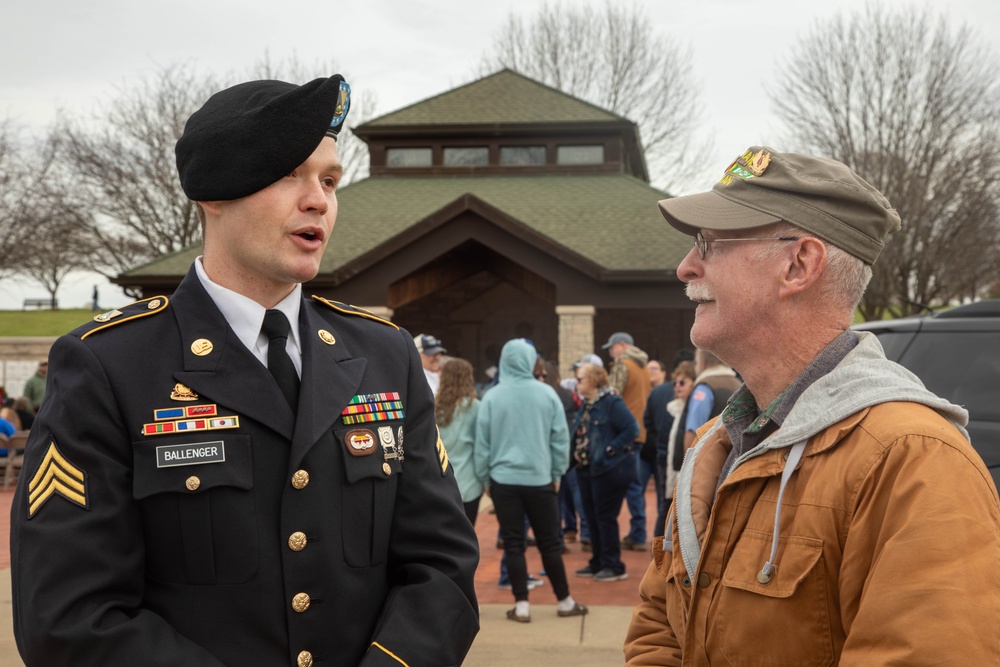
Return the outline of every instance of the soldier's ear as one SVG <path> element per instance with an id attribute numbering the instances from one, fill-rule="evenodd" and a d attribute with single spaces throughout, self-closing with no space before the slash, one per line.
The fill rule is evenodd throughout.
<path id="1" fill-rule="evenodd" d="M 213 216 L 217 216 L 221 214 L 222 206 L 225 202 L 215 201 L 201 201 L 197 202 L 206 215 L 206 217 L 210 215 Z"/>

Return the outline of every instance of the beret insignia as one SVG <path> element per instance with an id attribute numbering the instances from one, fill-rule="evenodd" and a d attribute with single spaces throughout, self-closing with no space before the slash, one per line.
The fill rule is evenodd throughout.
<path id="1" fill-rule="evenodd" d="M 340 80 L 339 91 L 336 106 L 334 110 L 334 115 L 330 122 L 327 134 L 336 137 L 342 128 L 343 123 L 350 108 L 350 86 L 346 81 Z"/>

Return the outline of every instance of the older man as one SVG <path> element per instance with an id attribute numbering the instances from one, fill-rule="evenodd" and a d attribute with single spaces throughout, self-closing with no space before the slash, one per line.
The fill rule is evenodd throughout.
<path id="1" fill-rule="evenodd" d="M 609 372 L 611 388 L 622 397 L 640 428 L 639 434 L 634 444 L 634 450 L 640 453 L 646 438 L 646 432 L 643 420 L 643 414 L 651 389 L 650 378 L 646 365 L 649 355 L 635 345 L 633 337 L 626 332 L 614 332 L 602 348 L 607 350 L 612 362 Z M 645 489 L 655 466 L 655 453 L 653 457 L 636 456 L 636 476 L 629 486 L 625 499 L 630 513 L 630 530 L 621 542 L 621 549 L 643 551 L 647 550 L 646 536 L 647 532 L 645 498 Z"/>
<path id="2" fill-rule="evenodd" d="M 887 234 L 899 228 L 900 218 L 880 193 L 839 162 L 755 147 L 736 159 L 712 191 L 659 202 L 671 225 L 695 238 L 695 246 L 677 269 L 691 299 L 698 303 L 691 339 L 735 368 L 746 381 L 720 417 L 704 425 L 680 472 L 666 543 L 657 541 L 624 647 L 629 665 L 734 664 L 1000 664 L 1000 503 L 988 472 L 966 438 L 966 411 L 928 392 L 911 373 L 886 360 L 876 338 L 848 329 Z"/>
<path id="3" fill-rule="evenodd" d="M 414 343 L 417 350 L 420 354 L 423 371 L 432 392 L 436 396 L 440 383 L 440 371 L 442 355 L 448 351 L 442 345 L 441 341 L 432 335 L 420 334 L 414 337 Z"/>

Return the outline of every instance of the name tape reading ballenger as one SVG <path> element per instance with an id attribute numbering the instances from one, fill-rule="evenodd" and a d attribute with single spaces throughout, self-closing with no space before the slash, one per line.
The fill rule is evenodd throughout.
<path id="1" fill-rule="evenodd" d="M 177 445 L 165 445 L 156 447 L 157 468 L 225 462 L 225 449 L 223 441 L 210 441 L 212 442 L 192 443 Z"/>

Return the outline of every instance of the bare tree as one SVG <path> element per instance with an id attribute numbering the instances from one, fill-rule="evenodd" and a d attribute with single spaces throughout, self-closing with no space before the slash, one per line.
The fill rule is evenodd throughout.
<path id="1" fill-rule="evenodd" d="M 9 121 L 5 120 L 0 123 L 0 277 L 4 276 L 10 269 L 11 255 L 10 257 L 11 245 L 7 240 L 11 231 L 16 230 L 16 217 L 23 195 L 23 182 L 19 174 L 18 158 L 16 154 L 12 129 Z"/>
<path id="2" fill-rule="evenodd" d="M 197 74 L 193 69 L 176 65 L 167 67 L 123 92 L 104 109 L 102 116 L 89 123 L 69 120 L 63 113 L 51 130 L 50 141 L 60 149 L 60 177 L 72 185 L 79 198 L 80 215 L 93 240 L 89 245 L 99 254 L 93 257 L 93 268 L 110 277 L 160 255 L 176 251 L 200 241 L 201 230 L 194 205 L 184 195 L 176 174 L 174 146 L 187 118 L 218 86 L 213 76 Z"/>
<path id="3" fill-rule="evenodd" d="M 511 13 L 478 67 L 481 75 L 503 68 L 509 68 L 629 119 L 637 124 L 653 182 L 664 188 L 681 188 L 702 172 L 709 143 L 695 146 L 694 132 L 701 115 L 698 90 L 693 79 L 691 53 L 662 35 L 655 35 L 646 16 L 639 7 L 623 7 L 608 0 L 602 11 L 589 6 L 570 7 L 543 2 L 531 23 Z"/>
<path id="4" fill-rule="evenodd" d="M 23 253 L 30 248 L 33 238 L 30 226 L 26 220 L 26 214 L 38 188 L 51 164 L 50 160 L 41 157 L 38 165 L 34 166 L 24 157 L 32 153 L 28 147 L 19 143 L 19 135 L 10 121 L 2 121 L 0 125 L 0 277 L 5 277 L 16 271 Z"/>
<path id="5" fill-rule="evenodd" d="M 21 144 L 10 123 L 0 123 L 0 278 L 23 273 L 25 266 L 49 241 L 39 228 L 38 220 L 51 214 L 51 204 L 46 194 L 47 188 L 51 187 L 56 163 L 55 152 L 50 144 Z"/>
<path id="6" fill-rule="evenodd" d="M 3 246 L 3 268 L 9 274 L 32 279 L 42 285 L 49 293 L 54 309 L 58 288 L 68 274 L 89 264 L 91 240 L 84 225 L 72 188 L 65 187 L 65 182 L 58 177 L 56 144 L 52 140 L 20 147 L 20 155 L 11 169 L 3 168 L 1 180 L 9 187 L 4 198 L 12 205 L 4 206 L 3 225 L 7 233 L 0 242 Z"/>
<path id="7" fill-rule="evenodd" d="M 331 73 L 328 66 L 305 67 L 294 57 L 278 63 L 266 58 L 245 74 L 220 76 L 202 73 L 187 65 L 173 64 L 125 89 L 89 122 L 68 119 L 65 113 L 50 130 L 50 141 L 59 148 L 59 175 L 79 200 L 74 208 L 75 222 L 87 229 L 91 242 L 82 246 L 91 249 L 90 265 L 109 278 L 158 257 L 201 242 L 201 228 L 194 203 L 185 197 L 177 177 L 174 148 L 188 117 L 215 91 L 237 81 L 252 78 L 276 78 L 301 83 Z M 340 139 L 341 158 L 345 165 L 346 181 L 367 172 L 367 147 L 348 131 Z M 366 109 L 374 109 L 373 102 L 359 104 L 354 96 L 351 124 L 361 123 Z"/>
<path id="8" fill-rule="evenodd" d="M 33 231 L 38 243 L 21 256 L 17 269 L 18 275 L 30 278 L 44 287 L 52 299 L 52 309 L 56 308 L 58 290 L 68 275 L 74 271 L 89 268 L 87 252 L 82 252 L 82 246 L 92 242 L 87 229 L 64 219 L 57 208 L 46 210 L 44 215 L 39 215 L 34 221 Z"/>
<path id="9" fill-rule="evenodd" d="M 772 95 L 779 115 L 790 129 L 790 142 L 805 151 L 830 156 L 847 164 L 884 193 L 902 217 L 902 230 L 889 238 L 860 309 L 866 319 L 912 314 L 925 305 L 939 305 L 980 294 L 996 286 L 1000 253 L 1000 92 L 995 57 L 967 26 L 954 30 L 943 17 L 934 19 L 927 10 L 889 9 L 871 4 L 862 12 L 817 23 L 780 70 L 777 91 Z"/>

